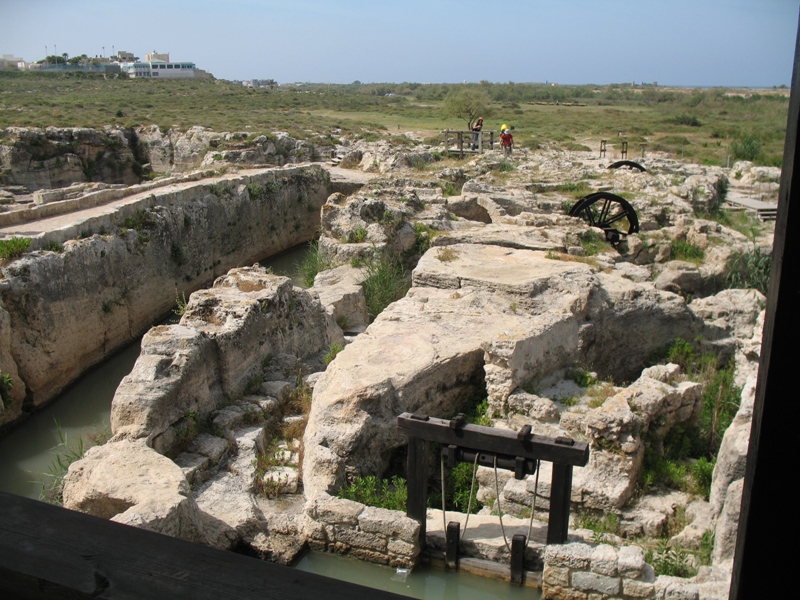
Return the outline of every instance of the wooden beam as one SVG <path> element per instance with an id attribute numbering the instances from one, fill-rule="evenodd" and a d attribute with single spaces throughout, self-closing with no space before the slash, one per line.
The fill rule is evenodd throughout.
<path id="1" fill-rule="evenodd" d="M 7 599 L 127 599 L 170 600 L 189 598 L 196 600 L 328 600 L 344 598 L 351 600 L 399 600 L 406 597 L 305 572 L 233 553 L 212 548 L 109 521 L 0 491 L 0 598 Z"/>
<path id="2" fill-rule="evenodd" d="M 536 460 L 543 460 L 559 464 L 582 466 L 587 465 L 589 454 L 589 447 L 587 443 L 566 438 L 557 438 L 535 435 L 529 435 L 520 440 L 516 432 L 497 428 L 468 424 L 460 428 L 451 428 L 450 420 L 427 417 L 423 421 L 407 412 L 398 417 L 398 428 L 400 433 L 409 437 L 417 437 L 447 445 L 453 445 L 482 452 L 489 452 Z"/>

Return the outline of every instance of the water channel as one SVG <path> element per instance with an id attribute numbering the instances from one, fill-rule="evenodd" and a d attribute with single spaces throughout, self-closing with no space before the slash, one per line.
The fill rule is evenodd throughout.
<path id="1" fill-rule="evenodd" d="M 89 440 L 108 431 L 111 402 L 121 379 L 130 372 L 139 354 L 140 338 L 86 373 L 55 400 L 6 434 L 0 441 L 0 490 L 38 500 L 56 460 L 57 453 L 76 448 L 79 439 Z M 540 590 L 518 587 L 498 580 L 422 566 L 408 573 L 342 556 L 309 552 L 295 566 L 299 569 L 416 598 L 452 600 L 538 599 Z M 308 244 L 302 244 L 260 262 L 263 266 L 272 268 L 274 273 L 291 277 L 295 285 L 305 287 L 297 274 L 296 266 L 306 255 Z"/>

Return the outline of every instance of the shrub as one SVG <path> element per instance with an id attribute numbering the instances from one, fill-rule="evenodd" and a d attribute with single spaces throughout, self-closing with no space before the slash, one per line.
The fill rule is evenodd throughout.
<path id="1" fill-rule="evenodd" d="M 730 149 L 734 160 L 741 160 L 754 161 L 761 156 L 762 145 L 760 140 L 752 137 L 743 137 L 731 142 Z"/>
<path id="2" fill-rule="evenodd" d="M 390 304 L 404 296 L 409 287 L 404 269 L 398 262 L 381 256 L 379 259 L 373 258 L 366 263 L 366 276 L 362 284 L 368 311 L 371 321 Z"/>
<path id="3" fill-rule="evenodd" d="M 645 558 L 646 562 L 653 566 L 656 575 L 664 575 L 687 578 L 696 575 L 696 570 L 689 564 L 689 553 L 683 550 L 679 543 L 673 546 L 669 546 L 669 540 L 660 540 L 657 549 L 648 551 Z"/>
<path id="4" fill-rule="evenodd" d="M 29 250 L 32 241 L 31 238 L 19 237 L 14 237 L 6 240 L 0 240 L 0 260 L 6 261 L 10 261 L 20 257 L 23 254 Z"/>
<path id="5" fill-rule="evenodd" d="M 407 487 L 406 480 L 395 475 L 389 481 L 372 476 L 356 477 L 350 485 L 339 490 L 338 497 L 355 501 L 371 506 L 393 510 L 405 511 L 407 502 Z"/>

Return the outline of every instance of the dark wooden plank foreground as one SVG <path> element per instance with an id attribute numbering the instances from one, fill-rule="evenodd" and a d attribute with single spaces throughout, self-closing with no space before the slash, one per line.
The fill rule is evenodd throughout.
<path id="1" fill-rule="evenodd" d="M 800 129 L 800 25 L 799 21 L 793 66 L 792 83 L 772 257 L 771 273 L 760 359 L 759 375 L 754 406 L 730 598 L 736 600 L 797 597 L 797 587 L 792 574 L 796 573 L 798 553 L 790 543 L 779 541 L 795 539 L 800 531 L 793 497 L 785 494 L 796 478 L 800 414 L 800 404 L 797 399 L 798 341 L 800 337 L 800 178 L 800 153 L 797 148 Z"/>
<path id="2" fill-rule="evenodd" d="M 406 597 L 344 582 L 123 525 L 0 491 L 0 599 L 73 599 L 96 598 L 121 599 L 150 599 L 321 600 L 346 598 L 350 600 L 397 600 Z"/>

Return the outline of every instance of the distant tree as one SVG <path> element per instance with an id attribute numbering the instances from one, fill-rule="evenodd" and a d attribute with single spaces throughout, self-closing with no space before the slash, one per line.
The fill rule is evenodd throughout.
<path id="1" fill-rule="evenodd" d="M 489 105 L 490 105 L 489 97 L 482 91 L 471 89 L 463 89 L 447 95 L 444 100 L 443 109 L 446 116 L 451 116 L 466 121 L 467 125 L 467 129 L 472 129 L 473 124 L 479 116 L 487 116 L 490 111 Z"/>
<path id="2" fill-rule="evenodd" d="M 272 79 L 267 79 L 265 83 L 265 85 L 271 89 L 274 89 L 277 85 L 277 84 L 276 80 Z"/>

